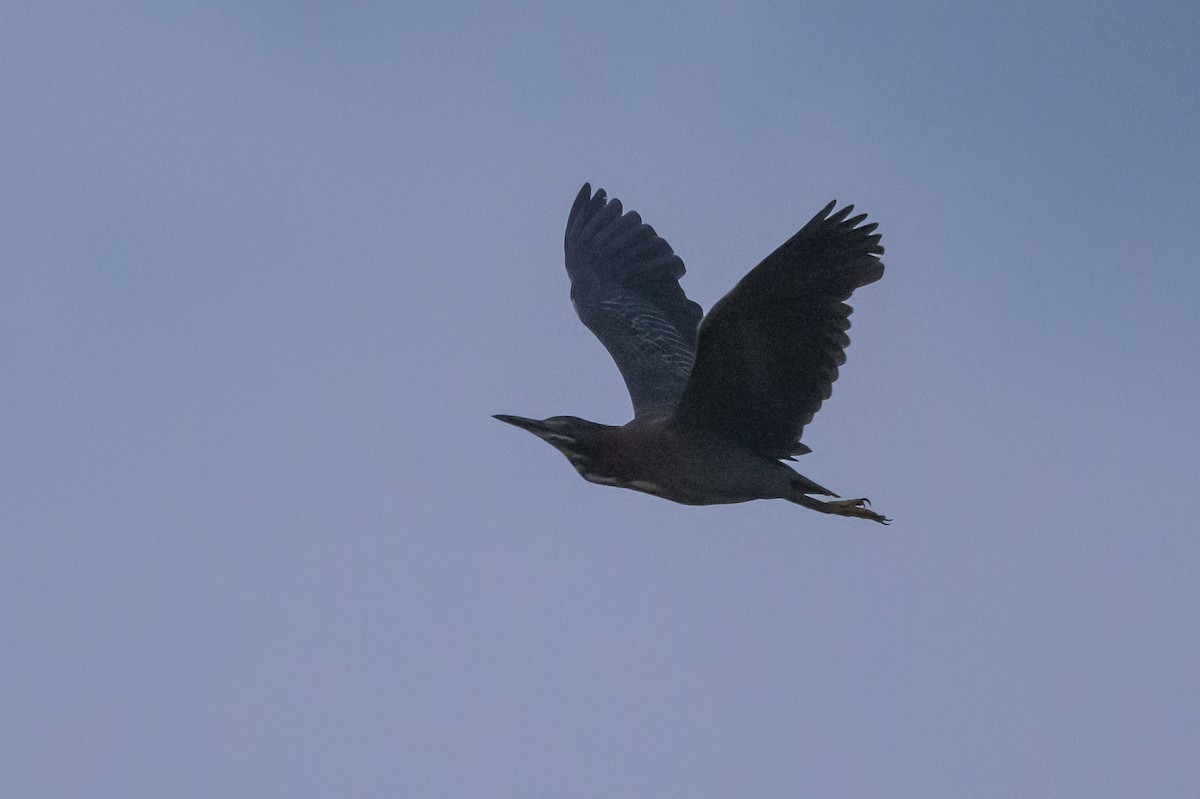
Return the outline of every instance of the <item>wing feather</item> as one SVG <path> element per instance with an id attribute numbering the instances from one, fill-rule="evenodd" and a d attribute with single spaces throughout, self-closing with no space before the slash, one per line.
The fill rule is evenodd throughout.
<path id="1" fill-rule="evenodd" d="M 608 200 L 602 188 L 592 195 L 590 184 L 584 184 L 572 205 L 564 238 L 566 267 L 572 283 L 571 299 L 582 322 L 595 334 L 614 359 L 626 383 L 637 416 L 673 412 L 684 389 L 695 356 L 698 326 L 703 315 L 699 305 L 689 300 L 677 281 L 686 272 L 682 261 L 671 248 L 636 212 L 624 212 L 619 199 Z"/>
<path id="2" fill-rule="evenodd" d="M 676 413 L 676 424 L 716 431 L 771 456 L 780 458 L 809 451 L 799 440 L 804 428 L 832 393 L 832 386 L 845 359 L 851 309 L 845 302 L 854 290 L 882 278 L 884 267 L 878 256 L 884 252 L 874 223 L 860 226 L 867 215 L 851 216 L 852 204 L 832 214 L 837 202 L 831 202 L 804 227 L 745 276 L 734 289 L 713 307 L 701 326 L 694 366 Z"/>

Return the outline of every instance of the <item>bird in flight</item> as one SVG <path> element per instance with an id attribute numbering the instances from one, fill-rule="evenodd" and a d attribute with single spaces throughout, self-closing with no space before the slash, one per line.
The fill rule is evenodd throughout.
<path id="1" fill-rule="evenodd" d="M 587 481 L 641 491 L 683 504 L 704 505 L 781 498 L 820 512 L 887 523 L 888 519 L 870 509 L 868 499 L 843 499 L 782 463 L 812 450 L 800 442 L 802 431 L 828 397 L 845 358 L 851 309 L 845 302 L 855 289 L 879 280 L 884 272 L 879 233 L 849 206 L 835 212 L 834 200 L 748 274 L 704 316 L 700 306 L 687 298 L 678 281 L 685 273 L 684 263 L 636 212 L 624 212 L 620 201 L 585 183 L 571 207 L 565 234 L 565 257 L 575 312 L 610 353 L 624 379 L 633 404 L 634 419 L 621 427 L 601 424 L 567 415 L 538 420 L 502 414 L 494 417 L 532 433 L 560 451 Z"/>

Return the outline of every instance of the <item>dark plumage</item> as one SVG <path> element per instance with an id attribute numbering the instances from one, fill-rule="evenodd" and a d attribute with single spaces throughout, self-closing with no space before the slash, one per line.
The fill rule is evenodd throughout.
<path id="1" fill-rule="evenodd" d="M 779 462 L 810 451 L 800 440 L 803 429 L 827 398 L 845 358 L 851 309 L 845 302 L 855 289 L 881 279 L 884 269 L 876 224 L 861 225 L 867 215 L 850 216 L 852 205 L 835 212 L 833 201 L 749 273 L 705 317 L 678 285 L 685 266 L 669 245 L 635 212 L 624 213 L 620 201 L 584 185 L 571 208 L 565 235 L 566 268 L 571 280 L 571 297 L 580 318 L 609 351 L 625 380 L 636 417 L 624 427 L 600 425 L 572 417 L 555 417 L 541 421 L 508 416 L 496 417 L 531 431 L 562 451 L 588 481 L 633 488 L 688 504 L 712 504 L 781 497 L 819 511 L 887 522 L 866 507 L 866 499 L 826 502 L 813 499 L 810 494 L 837 496 Z"/>
<path id="2" fill-rule="evenodd" d="M 576 198 L 569 216 L 564 240 L 567 272 L 571 279 L 571 298 L 579 317 L 609 351 L 625 379 L 637 415 L 672 412 L 688 380 L 696 350 L 697 330 L 703 316 L 701 307 L 687 298 L 677 280 L 686 272 L 682 261 L 651 226 L 643 223 L 638 212 L 623 213 L 620 200 L 607 201 L 603 189 L 592 196 L 587 183 Z"/>

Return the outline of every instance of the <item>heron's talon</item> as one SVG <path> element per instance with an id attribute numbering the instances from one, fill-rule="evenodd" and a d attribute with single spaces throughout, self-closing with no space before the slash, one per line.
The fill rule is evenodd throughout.
<path id="1" fill-rule="evenodd" d="M 883 524 L 888 524 L 891 520 L 867 508 L 870 503 L 865 497 L 857 499 L 845 500 L 825 503 L 825 512 L 833 514 L 867 519 Z"/>

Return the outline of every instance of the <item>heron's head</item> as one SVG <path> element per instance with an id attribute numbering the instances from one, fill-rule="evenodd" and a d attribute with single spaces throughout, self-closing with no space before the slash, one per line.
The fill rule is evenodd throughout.
<path id="1" fill-rule="evenodd" d="M 528 431 L 550 444 L 564 454 L 581 473 L 585 473 L 590 467 L 598 446 L 598 440 L 603 430 L 611 429 L 610 426 L 596 423 L 572 416 L 557 416 L 540 420 L 508 415 L 495 415 L 494 418 Z"/>

